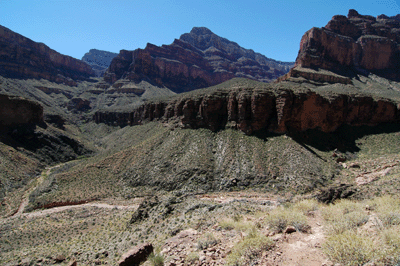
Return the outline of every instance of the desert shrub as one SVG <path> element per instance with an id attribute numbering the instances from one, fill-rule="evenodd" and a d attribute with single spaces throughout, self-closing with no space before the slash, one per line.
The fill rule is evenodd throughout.
<path id="1" fill-rule="evenodd" d="M 383 230 L 381 234 L 381 238 L 385 246 L 382 250 L 383 253 L 382 262 L 385 265 L 400 265 L 400 226 L 392 226 L 391 228 Z"/>
<path id="2" fill-rule="evenodd" d="M 199 260 L 199 254 L 196 252 L 192 252 L 188 254 L 186 258 L 186 262 L 193 264 L 194 263 Z"/>
<path id="3" fill-rule="evenodd" d="M 153 252 L 149 255 L 148 260 L 150 262 L 151 266 L 163 266 L 164 264 L 164 258 L 162 254 L 157 252 L 155 253 Z"/>
<path id="4" fill-rule="evenodd" d="M 241 241 L 234 246 L 231 253 L 227 256 L 227 265 L 241 266 L 242 265 L 251 265 L 252 260 L 255 260 L 261 256 L 263 251 L 271 249 L 274 245 L 274 241 L 262 234 L 255 230 L 253 230 Z"/>
<path id="5" fill-rule="evenodd" d="M 220 225 L 222 229 L 228 230 L 232 230 L 234 229 L 238 231 L 246 231 L 250 230 L 255 226 L 253 222 L 249 221 L 245 221 L 242 216 L 238 215 L 235 215 L 231 218 L 224 219 L 218 223 Z"/>
<path id="6" fill-rule="evenodd" d="M 336 204 L 328 206 L 322 210 L 322 214 L 323 218 L 327 221 L 328 225 L 328 233 L 333 234 L 340 234 L 348 230 L 353 230 L 363 225 L 368 221 L 369 217 L 367 213 L 363 210 L 363 204 L 347 200 L 340 200 Z"/>
<path id="7" fill-rule="evenodd" d="M 212 246 L 218 243 L 217 239 L 215 237 L 212 233 L 207 233 L 203 236 L 205 237 L 200 238 L 197 243 L 198 249 L 201 250 L 207 249 L 207 248 Z"/>
<path id="8" fill-rule="evenodd" d="M 220 220 L 219 225 L 220 225 L 222 229 L 229 230 L 233 230 L 235 227 L 235 223 L 233 219 L 225 219 L 221 221 Z"/>
<path id="9" fill-rule="evenodd" d="M 338 263 L 345 265 L 351 266 L 362 265 L 380 256 L 378 254 L 379 251 L 371 237 L 359 235 L 355 232 L 351 231 L 347 231 L 340 234 L 336 234 L 329 237 L 326 241 L 323 247 L 324 251 L 327 255 L 333 262 Z"/>
<path id="10" fill-rule="evenodd" d="M 280 207 L 275 209 L 269 213 L 266 220 L 270 230 L 277 232 L 281 232 L 288 226 L 294 226 L 297 231 L 304 232 L 308 232 L 310 228 L 307 222 L 307 217 L 300 212 L 292 208 L 284 208 Z"/>
<path id="11" fill-rule="evenodd" d="M 294 209 L 299 211 L 306 215 L 308 215 L 311 211 L 315 211 L 319 209 L 320 205 L 317 200 L 313 199 L 307 199 L 298 202 L 293 205 L 293 207 Z"/>

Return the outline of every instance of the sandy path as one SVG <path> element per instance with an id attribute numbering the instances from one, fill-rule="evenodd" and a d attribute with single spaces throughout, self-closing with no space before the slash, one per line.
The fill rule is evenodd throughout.
<path id="1" fill-rule="evenodd" d="M 111 209 L 120 209 L 118 210 L 125 209 L 135 209 L 139 206 L 137 205 L 112 205 L 104 203 L 100 203 L 92 202 L 91 203 L 87 203 L 78 205 L 73 205 L 58 207 L 43 210 L 27 213 L 22 214 L 21 216 L 25 217 L 30 218 L 38 217 L 47 215 L 72 209 L 75 209 L 89 207 L 93 207 Z"/>

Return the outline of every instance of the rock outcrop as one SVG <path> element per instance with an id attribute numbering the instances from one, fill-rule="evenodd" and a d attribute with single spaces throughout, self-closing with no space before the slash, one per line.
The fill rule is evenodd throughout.
<path id="1" fill-rule="evenodd" d="M 38 124 L 43 123 L 43 108 L 40 104 L 30 100 L 25 99 L 21 97 L 14 97 L 6 95 L 0 95 L 0 126 L 5 128 L 28 125 L 34 125 Z"/>
<path id="2" fill-rule="evenodd" d="M 111 63 L 112 59 L 118 55 L 117 53 L 113 53 L 111 52 L 94 49 L 92 49 L 82 57 L 82 61 L 86 62 L 87 64 L 91 66 L 94 72 L 97 77 L 102 77 L 107 69 Z"/>
<path id="3" fill-rule="evenodd" d="M 147 45 L 145 49 L 138 49 L 134 51 L 121 50 L 118 56 L 114 58 L 109 67 L 104 75 L 104 80 L 111 84 L 122 78 L 136 81 L 147 80 L 160 86 L 165 86 L 175 92 L 182 92 L 210 86 L 218 84 L 235 77 L 244 77 L 265 82 L 269 82 L 288 72 L 293 63 L 279 62 L 268 58 L 251 50 L 244 49 L 237 44 L 229 41 L 216 35 L 206 28 L 194 28 L 190 33 L 184 34 L 170 45 L 163 45 L 160 47 L 150 44 Z"/>
<path id="4" fill-rule="evenodd" d="M 145 261 L 146 261 L 148 256 L 153 252 L 153 248 L 152 244 L 148 243 L 146 243 L 135 247 L 123 255 L 121 259 L 118 261 L 118 265 L 121 266 L 138 266 Z"/>
<path id="5" fill-rule="evenodd" d="M 360 15 L 356 10 L 350 10 L 348 16 L 336 15 L 324 28 L 313 28 L 306 32 L 301 40 L 299 53 L 295 65 L 297 67 L 317 69 L 324 69 L 332 71 L 336 73 L 348 76 L 357 73 L 366 73 L 371 72 L 383 77 L 394 80 L 400 80 L 400 66 L 399 62 L 400 54 L 400 23 L 399 16 L 389 17 L 382 15 L 376 17 Z M 293 73 L 289 73 L 287 77 L 291 77 Z"/>
<path id="6" fill-rule="evenodd" d="M 76 80 L 83 80 L 95 75 L 90 66 L 80 60 L 67 56 L 61 54 L 51 49 L 43 43 L 37 43 L 0 25 L 0 75 L 13 78 L 42 78 L 59 83 L 64 83 L 71 86 L 76 86 Z"/>
<path id="7" fill-rule="evenodd" d="M 398 105 L 390 100 L 377 100 L 368 96 L 355 96 L 338 94 L 327 97 L 308 90 L 297 92 L 287 89 L 276 89 L 271 85 L 265 84 L 271 87 L 256 89 L 243 87 L 227 90 L 217 90 L 211 93 L 206 93 L 193 96 L 186 96 L 175 98 L 169 101 L 151 102 L 144 104 L 130 112 L 98 112 L 93 116 L 96 122 L 122 126 L 139 124 L 156 119 L 166 122 L 171 121 L 178 121 L 177 125 L 186 128 L 208 128 L 214 131 L 228 127 L 236 128 L 248 135 L 259 130 L 266 130 L 271 132 L 282 133 L 289 131 L 303 131 L 309 129 L 319 129 L 324 132 L 332 132 L 343 124 L 354 125 L 375 125 L 386 122 L 395 122 L 399 121 L 400 114 Z"/>

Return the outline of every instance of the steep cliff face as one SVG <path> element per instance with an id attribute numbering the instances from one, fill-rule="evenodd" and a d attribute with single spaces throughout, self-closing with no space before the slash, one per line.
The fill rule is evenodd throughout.
<path id="1" fill-rule="evenodd" d="M 400 20 L 396 17 L 389 17 L 382 15 L 376 18 L 371 16 L 364 16 L 359 14 L 354 10 L 350 10 L 347 17 L 339 15 L 333 17 L 331 21 L 323 28 L 313 28 L 305 33 L 301 40 L 299 53 L 296 62 L 296 66 L 315 69 L 320 68 L 329 70 L 346 75 L 359 72 L 372 72 L 389 79 L 396 80 L 400 80 L 400 66 L 399 62 L 400 54 Z"/>
<path id="2" fill-rule="evenodd" d="M 43 107 L 39 104 L 33 101 L 28 100 L 21 97 L 14 97 L 6 95 L 0 95 L 0 126 L 5 127 L 11 127 L 27 125 L 33 125 L 43 123 Z"/>
<path id="3" fill-rule="evenodd" d="M 94 72 L 97 77 L 102 77 L 107 69 L 111 63 L 112 59 L 118 55 L 117 53 L 113 53 L 111 52 L 94 49 L 92 49 L 82 57 L 82 61 L 87 63 L 87 64 L 91 66 Z"/>
<path id="4" fill-rule="evenodd" d="M 51 49 L 44 44 L 35 42 L 0 25 L 0 75 L 7 77 L 28 78 L 42 78 L 59 83 L 64 83 L 71 86 L 76 86 L 76 80 L 82 80 L 95 75 L 90 66 L 80 60 L 75 59 L 71 57 L 63 55 Z"/>
<path id="5" fill-rule="evenodd" d="M 186 95 L 168 101 L 152 102 L 144 104 L 131 112 L 121 113 L 113 113 L 97 112 L 94 116 L 95 122 L 123 126 L 140 124 L 146 121 L 159 120 L 166 122 L 174 122 L 178 126 L 186 128 L 207 128 L 214 131 L 228 127 L 237 129 L 247 134 L 251 134 L 259 130 L 266 130 L 271 132 L 282 133 L 289 131 L 303 131 L 309 129 L 318 129 L 324 132 L 332 132 L 340 126 L 345 124 L 357 126 L 362 125 L 374 125 L 387 122 L 399 122 L 399 105 L 387 99 L 375 99 L 369 96 L 359 96 L 343 94 L 333 94 L 329 96 L 323 96 L 310 90 L 295 91 L 274 85 L 259 88 L 249 87 L 239 81 L 237 86 L 230 89 L 219 89 L 209 93 L 201 93 L 197 95 Z"/>
<path id="6" fill-rule="evenodd" d="M 118 56 L 113 59 L 110 66 L 104 75 L 104 80 L 111 84 L 122 78 L 138 81 L 143 80 L 148 80 L 160 86 L 165 86 L 176 92 L 182 92 L 218 84 L 235 77 L 244 77 L 265 82 L 269 82 L 284 74 L 289 70 L 293 63 L 278 62 L 256 53 L 251 50 L 247 50 L 241 47 L 237 44 L 229 41 L 216 35 L 206 28 L 194 28 L 190 33 L 184 34 L 170 45 L 163 45 L 160 47 L 150 44 L 147 45 L 145 49 L 138 49 L 134 51 L 130 51 L 122 50 Z"/>

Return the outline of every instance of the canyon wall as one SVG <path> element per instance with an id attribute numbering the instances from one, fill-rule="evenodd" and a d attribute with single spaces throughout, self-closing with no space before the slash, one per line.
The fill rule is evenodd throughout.
<path id="1" fill-rule="evenodd" d="M 332 95 L 328 98 L 310 91 L 296 93 L 290 90 L 273 91 L 252 89 L 238 89 L 229 91 L 217 91 L 211 94 L 206 94 L 193 97 L 182 97 L 166 102 L 151 102 L 144 104 L 130 112 L 98 112 L 93 116 L 96 122 L 119 126 L 136 125 L 149 121 L 158 120 L 165 122 L 173 122 L 177 126 L 185 128 L 207 128 L 214 131 L 228 127 L 235 128 L 247 134 L 251 134 L 259 130 L 266 130 L 270 132 L 283 133 L 290 131 L 303 131 L 309 129 L 318 129 L 324 132 L 332 132 L 340 126 L 346 124 L 355 126 L 364 125 L 375 125 L 382 123 L 399 121 L 399 105 L 389 100 L 377 100 L 367 96 Z"/>
<path id="2" fill-rule="evenodd" d="M 93 71 L 89 65 L 82 61 L 71 57 L 63 55 L 51 49 L 43 43 L 38 43 L 31 40 L 0 25 L 0 75 L 13 78 L 42 78 L 59 83 L 64 83 L 71 86 L 76 86 L 76 80 L 83 80 L 95 75 Z"/>
<path id="3" fill-rule="evenodd" d="M 383 77 L 394 80 L 400 80 L 400 21 L 399 16 L 389 17 L 382 15 L 376 17 L 361 15 L 356 10 L 350 10 L 347 17 L 340 15 L 333 16 L 332 20 L 323 28 L 313 28 L 306 32 L 302 38 L 300 44 L 300 48 L 295 65 L 303 68 L 322 69 L 330 70 L 343 75 L 350 75 L 353 73 L 365 73 L 372 72 Z"/>

